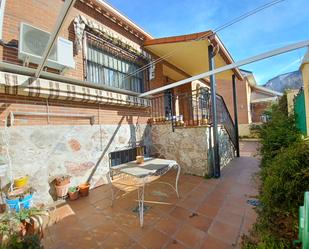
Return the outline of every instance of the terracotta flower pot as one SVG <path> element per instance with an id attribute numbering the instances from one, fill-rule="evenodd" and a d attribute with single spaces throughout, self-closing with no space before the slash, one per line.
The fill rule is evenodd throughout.
<path id="1" fill-rule="evenodd" d="M 61 186 L 55 185 L 56 193 L 58 197 L 62 198 L 66 196 L 67 196 L 68 192 L 69 186 L 70 183 L 65 184 L 67 185 L 59 185 Z"/>
<path id="2" fill-rule="evenodd" d="M 72 202 L 73 201 L 79 198 L 79 188 L 77 188 L 76 191 L 72 192 L 69 191 L 68 194 L 69 194 L 69 198 Z"/>
<path id="3" fill-rule="evenodd" d="M 90 185 L 89 183 L 85 183 L 80 185 L 79 186 L 79 192 L 81 197 L 84 197 L 89 195 L 89 191 Z"/>

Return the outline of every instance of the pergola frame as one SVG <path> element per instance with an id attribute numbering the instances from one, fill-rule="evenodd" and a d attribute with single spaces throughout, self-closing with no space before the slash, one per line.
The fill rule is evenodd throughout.
<path id="1" fill-rule="evenodd" d="M 175 82 L 165 86 L 154 89 L 144 93 L 140 94 L 139 97 L 144 97 L 177 87 L 193 81 L 209 77 L 210 79 L 212 106 L 213 132 L 213 174 L 214 177 L 220 177 L 220 161 L 219 154 L 218 131 L 217 117 L 216 104 L 216 79 L 215 75 L 219 73 L 252 63 L 258 61 L 262 60 L 295 50 L 304 47 L 309 46 L 309 39 L 301 42 L 296 43 L 283 47 L 260 54 L 225 66 L 214 69 L 214 50 L 212 45 L 209 45 L 208 49 L 209 63 L 209 71 Z M 232 78 L 233 94 L 234 116 L 235 133 L 237 142 L 236 147 L 236 154 L 239 158 L 239 142 L 238 125 L 237 104 L 236 81 L 235 75 L 233 73 Z"/>

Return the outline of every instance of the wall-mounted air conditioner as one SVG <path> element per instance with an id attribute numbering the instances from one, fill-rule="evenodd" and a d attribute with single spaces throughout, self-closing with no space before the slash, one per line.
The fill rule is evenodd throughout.
<path id="1" fill-rule="evenodd" d="M 30 62 L 32 63 L 39 64 L 50 37 L 50 33 L 37 28 L 25 23 L 21 23 L 20 30 L 20 35 L 18 53 L 18 58 L 26 63 Z M 45 65 L 51 68 L 54 68 L 62 71 L 64 69 L 71 68 L 75 68 L 75 64 L 73 56 L 73 43 L 70 41 L 59 36 L 58 38 L 52 49 L 52 50 Z"/>

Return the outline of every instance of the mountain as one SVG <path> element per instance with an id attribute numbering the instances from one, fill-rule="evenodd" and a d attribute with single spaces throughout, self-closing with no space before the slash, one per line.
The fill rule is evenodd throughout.
<path id="1" fill-rule="evenodd" d="M 301 72 L 299 70 L 297 71 L 291 72 L 279 75 L 269 80 L 264 86 L 265 87 L 272 90 L 280 92 L 284 92 L 284 90 L 289 89 L 298 89 L 302 87 L 303 85 Z"/>

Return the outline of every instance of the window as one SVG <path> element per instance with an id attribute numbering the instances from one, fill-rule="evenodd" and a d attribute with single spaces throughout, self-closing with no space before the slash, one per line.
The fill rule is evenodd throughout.
<path id="1" fill-rule="evenodd" d="M 87 50 L 87 81 L 99 84 L 115 87 L 132 91 L 137 92 L 143 92 L 144 79 L 144 75 L 143 71 L 139 72 L 135 72 L 140 68 L 140 66 L 128 60 L 124 60 L 123 58 L 117 57 L 101 49 L 90 43 L 88 43 Z"/>

